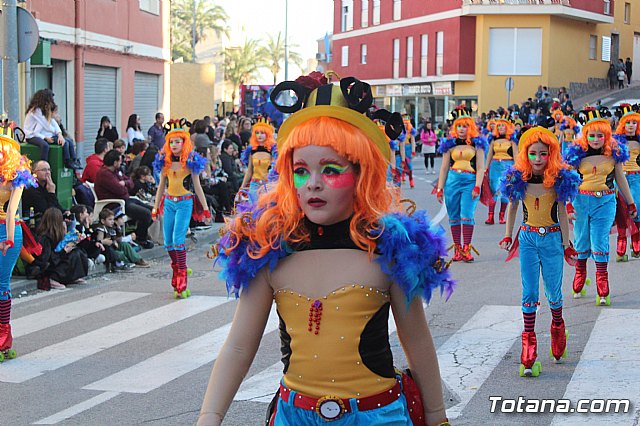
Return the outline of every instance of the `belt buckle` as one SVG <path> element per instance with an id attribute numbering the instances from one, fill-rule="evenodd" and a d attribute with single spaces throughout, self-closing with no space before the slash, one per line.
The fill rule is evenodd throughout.
<path id="1" fill-rule="evenodd" d="M 459 169 L 454 170 L 459 174 L 463 173 L 462 172 L 462 171 L 463 170 Z"/>
<path id="2" fill-rule="evenodd" d="M 173 201 L 176 202 L 179 200 L 179 197 L 173 197 Z"/>
<path id="3" fill-rule="evenodd" d="M 323 420 L 328 421 L 333 421 L 337 420 L 342 417 L 346 410 L 344 403 L 341 399 L 334 396 L 324 396 L 319 398 L 316 404 L 316 412 Z"/>
<path id="4" fill-rule="evenodd" d="M 596 191 L 595 193 L 594 191 L 594 196 L 597 198 L 601 198 L 603 194 L 602 191 Z"/>
<path id="5" fill-rule="evenodd" d="M 537 233 L 541 236 L 545 236 L 547 234 L 547 230 L 546 227 L 540 227 L 537 229 Z"/>

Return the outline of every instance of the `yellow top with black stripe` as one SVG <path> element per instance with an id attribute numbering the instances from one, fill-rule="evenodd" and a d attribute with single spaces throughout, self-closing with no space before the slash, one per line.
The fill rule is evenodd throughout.
<path id="1" fill-rule="evenodd" d="M 640 156 L 640 146 L 636 146 L 629 150 L 630 155 L 630 159 L 624 163 L 623 168 L 625 172 L 640 172 L 640 164 L 638 164 L 638 156 Z"/>
<path id="2" fill-rule="evenodd" d="M 552 226 L 558 223 L 557 206 L 557 193 L 553 190 L 547 190 L 539 195 L 537 195 L 527 192 L 523 201 L 524 217 L 524 223 L 530 226 L 537 227 L 545 227 Z"/>
<path id="3" fill-rule="evenodd" d="M 173 196 L 175 197 L 190 194 L 190 192 L 184 187 L 183 182 L 185 178 L 191 174 L 191 172 L 186 166 L 184 169 L 180 168 L 176 169 L 170 168 L 168 171 L 164 172 L 167 177 L 168 181 L 168 185 L 167 192 L 169 196 Z"/>
<path id="4" fill-rule="evenodd" d="M 492 142 L 494 152 L 493 159 L 500 160 L 513 160 L 513 156 L 508 153 L 509 149 L 512 148 L 511 142 L 505 139 L 498 139 Z"/>
<path id="5" fill-rule="evenodd" d="M 322 308 L 319 323 L 313 322 L 309 325 L 315 299 L 286 289 L 276 291 L 275 298 L 278 313 L 281 319 L 281 336 L 285 325 L 287 335 L 290 339 L 290 356 L 284 379 L 284 384 L 300 393 L 317 397 L 330 394 L 342 398 L 353 398 L 364 397 L 382 392 L 392 387 L 396 381 L 394 377 L 383 377 L 375 373 L 366 366 L 360 354 L 361 344 L 367 324 L 377 319 L 383 325 L 374 329 L 381 335 L 387 332 L 388 311 L 390 303 L 390 295 L 374 288 L 358 285 L 348 285 L 319 298 Z M 390 348 L 377 345 L 375 354 L 382 354 Z M 314 334 L 318 325 L 318 334 Z M 388 343 L 388 335 L 384 337 Z"/>
<path id="6" fill-rule="evenodd" d="M 476 150 L 473 146 L 465 145 L 457 145 L 450 150 L 451 154 L 451 160 L 453 161 L 453 165 L 450 167 L 454 170 L 458 170 L 470 172 L 474 172 L 475 174 L 475 169 L 472 167 L 471 162 L 476 156 Z"/>
<path id="7" fill-rule="evenodd" d="M 578 171 L 582 177 L 583 181 L 579 188 L 580 190 L 589 191 L 605 191 L 613 188 L 613 174 L 615 167 L 615 160 L 610 156 L 590 156 L 583 159 L 578 167 Z M 595 161 L 596 158 L 601 158 L 603 161 Z"/>

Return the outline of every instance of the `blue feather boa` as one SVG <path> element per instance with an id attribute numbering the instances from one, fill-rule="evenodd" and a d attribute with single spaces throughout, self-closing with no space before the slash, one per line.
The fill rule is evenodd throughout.
<path id="1" fill-rule="evenodd" d="M 577 168 L 582 160 L 586 156 L 586 152 L 578 143 L 572 143 L 565 149 L 564 156 L 565 162 L 575 168 Z M 619 138 L 614 135 L 612 145 L 612 157 L 616 163 L 623 163 L 629 160 L 630 156 L 628 147 L 626 144 L 626 137 L 622 143 Z"/>
<path id="2" fill-rule="evenodd" d="M 512 201 L 521 201 L 525 198 L 528 182 L 523 179 L 523 173 L 512 165 L 500 180 L 500 193 Z M 579 175 L 575 170 L 567 169 L 561 169 L 555 182 L 554 189 L 557 194 L 557 200 L 563 203 L 570 202 L 574 199 L 578 192 L 578 188 L 582 181 Z"/>
<path id="3" fill-rule="evenodd" d="M 616 163 L 624 163 L 628 161 L 630 157 L 629 149 L 626 143 L 618 143 L 615 139 L 612 145 L 612 156 Z"/>
<path id="4" fill-rule="evenodd" d="M 251 154 L 251 145 L 249 144 L 242 152 L 240 157 L 241 161 L 244 166 L 248 167 L 249 161 Z"/>
<path id="5" fill-rule="evenodd" d="M 580 145 L 576 143 L 570 143 L 566 148 L 564 152 L 564 161 L 572 167 L 577 168 L 582 160 L 586 155 L 586 151 L 584 151 Z"/>
<path id="6" fill-rule="evenodd" d="M 454 138 L 441 138 L 441 141 L 437 151 L 442 154 L 443 154 L 447 152 L 452 148 L 456 146 L 456 139 Z"/>
<path id="7" fill-rule="evenodd" d="M 561 169 L 555 183 L 554 188 L 557 194 L 557 200 L 562 203 L 571 202 L 574 200 L 578 193 L 579 187 L 582 182 L 580 175 L 575 170 L 567 169 Z"/>
<path id="8" fill-rule="evenodd" d="M 160 153 L 156 154 L 155 158 L 152 164 L 153 166 L 154 172 L 160 174 L 165 164 L 165 154 L 163 153 Z"/>
<path id="9" fill-rule="evenodd" d="M 614 134 L 613 137 L 618 144 L 625 144 L 625 146 L 628 142 L 626 136 L 622 134 Z"/>
<path id="10" fill-rule="evenodd" d="M 439 290 L 448 300 L 454 289 L 455 283 L 452 279 L 448 270 L 444 267 L 446 252 L 446 239 L 443 229 L 437 225 L 431 225 L 426 211 L 416 211 L 412 217 L 399 214 L 390 214 L 381 218 L 381 224 L 385 227 L 373 235 L 377 242 L 377 250 L 380 254 L 376 261 L 384 272 L 403 290 L 407 305 L 416 297 L 421 296 L 429 303 L 434 290 Z M 232 244 L 230 234 L 226 233 L 219 242 L 220 251 L 216 261 L 223 267 L 219 277 L 225 281 L 228 293 L 239 297 L 241 289 L 246 289 L 262 268 L 267 267 L 272 271 L 281 259 L 291 254 L 293 250 L 283 241 L 275 248 L 259 259 L 250 258 L 246 251 L 251 248 L 247 241 L 242 241 L 232 250 L 225 252 Z M 251 215 L 254 224 L 264 210 L 250 210 L 256 206 L 254 201 L 248 203 L 238 211 L 239 216 L 246 213 Z"/>
<path id="11" fill-rule="evenodd" d="M 194 151 L 189 154 L 186 161 L 186 166 L 192 173 L 196 174 L 200 174 L 205 168 L 207 163 L 207 159 L 203 157 L 198 153 Z M 157 153 L 152 164 L 153 164 L 153 168 L 156 173 L 161 173 L 165 165 L 165 153 Z"/>
<path id="12" fill-rule="evenodd" d="M 24 188 L 32 187 L 36 188 L 38 185 L 37 180 L 29 170 L 24 168 L 16 171 L 15 177 L 11 180 L 11 187 L 13 188 L 26 187 Z"/>

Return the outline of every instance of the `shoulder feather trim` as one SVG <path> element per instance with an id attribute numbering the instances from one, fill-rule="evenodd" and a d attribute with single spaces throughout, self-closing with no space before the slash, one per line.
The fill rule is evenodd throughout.
<path id="1" fill-rule="evenodd" d="M 157 154 L 156 154 L 155 158 L 152 164 L 153 166 L 154 172 L 159 173 L 161 173 L 163 168 L 164 168 L 165 162 L 165 157 L 164 153 L 159 153 Z"/>
<path id="2" fill-rule="evenodd" d="M 443 154 L 447 152 L 456 145 L 456 139 L 452 138 L 442 138 L 441 141 L 440 145 L 438 149 L 438 152 Z"/>
<path id="3" fill-rule="evenodd" d="M 576 143 L 570 143 L 566 148 L 564 154 L 564 159 L 566 163 L 575 168 L 577 168 L 582 160 L 586 155 L 586 151 L 584 151 L 580 145 Z"/>
<path id="4" fill-rule="evenodd" d="M 612 156 L 616 163 L 624 163 L 628 161 L 630 157 L 629 149 L 626 143 L 618 143 L 614 140 L 612 143 Z"/>
<path id="5" fill-rule="evenodd" d="M 564 203 L 573 201 L 578 193 L 579 186 L 582 181 L 579 174 L 575 170 L 569 169 L 561 169 L 558 175 L 554 186 L 557 196 L 558 201 Z"/>
<path id="6" fill-rule="evenodd" d="M 528 183 L 523 180 L 521 171 L 512 166 L 511 166 L 501 178 L 500 181 L 500 193 L 511 201 L 521 201 L 524 199 Z"/>

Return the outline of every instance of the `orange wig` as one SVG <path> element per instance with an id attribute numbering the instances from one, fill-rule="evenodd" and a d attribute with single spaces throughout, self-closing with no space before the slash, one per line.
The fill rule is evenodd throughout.
<path id="1" fill-rule="evenodd" d="M 610 156 L 612 153 L 612 149 L 617 149 L 617 144 L 612 137 L 612 131 L 611 126 L 607 120 L 603 119 L 597 119 L 584 125 L 582 129 L 582 136 L 573 142 L 580 145 L 583 151 L 587 151 L 589 147 L 587 138 L 590 131 L 603 133 L 605 138 L 603 155 Z"/>
<path id="2" fill-rule="evenodd" d="M 165 137 L 165 143 L 161 151 L 164 155 L 164 162 L 163 171 L 168 170 L 171 166 L 172 162 L 171 158 L 173 154 L 170 147 L 170 139 L 181 138 L 183 141 L 183 147 L 180 156 L 180 161 L 183 170 L 185 169 L 187 160 L 189 155 L 193 150 L 193 145 L 189 133 L 182 129 L 169 131 Z"/>
<path id="3" fill-rule="evenodd" d="M 531 145 L 537 142 L 540 142 L 547 146 L 549 150 L 548 162 L 544 172 L 543 186 L 546 188 L 552 188 L 555 184 L 558 175 L 561 169 L 570 167 L 562 161 L 561 147 L 555 135 L 549 131 L 540 127 L 536 127 L 525 132 L 522 136 L 519 143 L 519 152 L 514 167 L 522 173 L 525 181 L 530 179 L 533 173 L 531 164 L 528 155 L 528 150 Z"/>
<path id="4" fill-rule="evenodd" d="M 252 149 L 256 149 L 260 145 L 257 139 L 256 135 L 257 131 L 261 131 L 265 133 L 267 137 L 263 145 L 266 149 L 270 150 L 276 143 L 274 136 L 274 130 L 272 126 L 268 124 L 256 123 L 252 129 L 252 134 L 250 140 L 250 144 Z"/>
<path id="5" fill-rule="evenodd" d="M 551 115 L 554 120 L 555 120 L 556 124 L 558 124 L 562 122 L 565 116 L 564 115 L 562 111 L 563 110 L 557 109 L 553 111 Z"/>
<path id="6" fill-rule="evenodd" d="M 468 129 L 466 139 L 466 144 L 471 146 L 471 139 L 479 136 L 478 130 L 474 121 L 471 117 L 466 116 L 456 119 L 451 126 L 450 135 L 455 138 L 459 138 L 457 133 L 456 126 L 461 125 L 466 125 Z"/>
<path id="7" fill-rule="evenodd" d="M 23 168 L 29 168 L 29 160 L 28 160 L 20 154 L 19 145 L 12 139 L 6 136 L 0 135 L 0 182 L 11 182 L 16 176 L 17 171 Z"/>
<path id="8" fill-rule="evenodd" d="M 505 120 L 496 120 L 496 124 L 492 133 L 495 139 L 503 138 L 509 140 L 510 140 L 512 136 L 515 131 L 515 126 L 512 122 Z M 504 135 L 500 135 L 498 129 L 498 125 L 500 124 L 505 124 L 506 126 L 506 130 Z"/>
<path id="9" fill-rule="evenodd" d="M 640 135 L 640 114 L 636 113 L 631 113 L 625 115 L 621 118 L 618 126 L 616 129 L 615 133 L 622 135 L 626 134 L 625 127 L 626 123 L 630 121 L 635 121 L 638 125 L 635 135 Z"/>
<path id="10" fill-rule="evenodd" d="M 375 249 L 375 241 L 369 237 L 371 231 L 379 229 L 379 218 L 392 211 L 399 211 L 399 206 L 394 193 L 387 189 L 386 176 L 387 161 L 377 147 L 359 129 L 344 121 L 329 117 L 316 117 L 300 124 L 292 130 L 280 152 L 276 164 L 280 177 L 274 188 L 260 197 L 258 201 L 258 209 L 265 209 L 255 223 L 242 216 L 236 218 L 229 223 L 232 245 L 229 251 L 233 249 L 241 239 L 248 239 L 252 248 L 248 255 L 253 258 L 261 258 L 273 248 L 278 248 L 282 239 L 288 244 L 308 241 L 310 236 L 304 225 L 303 212 L 299 204 L 293 181 L 293 154 L 295 149 L 313 145 L 332 148 L 340 155 L 345 157 L 354 165 L 357 172 L 354 201 L 354 212 L 350 224 L 350 235 L 355 244 L 372 255 Z"/>

